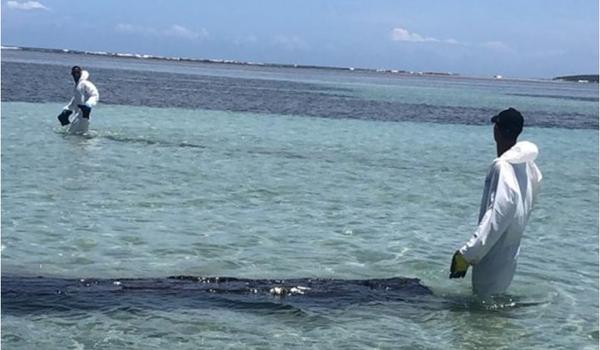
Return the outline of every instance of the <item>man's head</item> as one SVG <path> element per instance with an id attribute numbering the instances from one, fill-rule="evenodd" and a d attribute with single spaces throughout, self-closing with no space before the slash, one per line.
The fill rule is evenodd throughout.
<path id="1" fill-rule="evenodd" d="M 524 120 L 520 112 L 513 108 L 508 108 L 490 119 L 495 124 L 494 131 L 494 137 L 496 142 L 505 141 L 514 143 L 521 132 L 522 132 Z"/>
<path id="2" fill-rule="evenodd" d="M 76 83 L 78 82 L 81 76 L 82 72 L 82 71 L 81 67 L 77 66 L 73 66 L 71 70 L 71 74 L 73 78 Z"/>

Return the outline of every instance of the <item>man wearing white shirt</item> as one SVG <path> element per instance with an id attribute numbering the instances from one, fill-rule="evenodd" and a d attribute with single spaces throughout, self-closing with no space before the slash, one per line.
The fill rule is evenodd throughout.
<path id="1" fill-rule="evenodd" d="M 87 132 L 89 128 L 89 120 L 92 108 L 96 105 L 99 99 L 99 94 L 97 89 L 93 83 L 89 80 L 89 73 L 78 66 L 74 66 L 71 70 L 71 74 L 75 82 L 72 99 L 67 106 L 65 106 L 58 118 L 62 126 L 68 125 L 68 132 L 75 134 L 82 134 Z"/>
<path id="2" fill-rule="evenodd" d="M 494 138 L 496 142 L 498 158 L 494 160 L 486 178 L 479 216 L 479 223 L 473 235 L 454 255 L 452 259 L 450 278 L 464 278 L 469 266 L 473 265 L 472 278 L 473 292 L 477 295 L 484 296 L 504 293 L 510 285 L 516 269 L 521 239 L 537 196 L 542 178 L 542 174 L 534 162 L 538 154 L 538 147 L 529 141 L 516 142 L 523 127 L 523 117 L 516 109 L 509 108 L 490 119 L 494 124 Z"/>

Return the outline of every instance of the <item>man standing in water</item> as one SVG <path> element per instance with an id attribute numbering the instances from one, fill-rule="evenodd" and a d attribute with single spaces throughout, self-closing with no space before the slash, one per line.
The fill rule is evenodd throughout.
<path id="1" fill-rule="evenodd" d="M 494 161 L 486 177 L 479 217 L 479 224 L 471 239 L 455 253 L 452 259 L 450 278 L 463 278 L 469 266 L 473 264 L 472 279 L 472 290 L 477 295 L 484 296 L 504 293 L 511 283 L 516 269 L 522 235 L 530 215 L 543 176 L 534 162 L 538 154 L 536 145 L 528 141 L 517 142 L 517 138 L 523 129 L 523 117 L 516 109 L 509 108 L 490 119 L 494 124 L 494 137 L 496 144 L 498 157 Z"/>
<path id="2" fill-rule="evenodd" d="M 58 118 L 62 126 L 69 125 L 68 132 L 75 134 L 82 134 L 87 132 L 89 127 L 89 121 L 91 110 L 96 104 L 99 98 L 98 90 L 93 83 L 89 81 L 89 73 L 78 66 L 74 66 L 71 70 L 71 74 L 75 82 L 72 99 L 69 104 L 65 106 Z M 71 121 L 69 118 L 72 113 L 75 113 Z"/>

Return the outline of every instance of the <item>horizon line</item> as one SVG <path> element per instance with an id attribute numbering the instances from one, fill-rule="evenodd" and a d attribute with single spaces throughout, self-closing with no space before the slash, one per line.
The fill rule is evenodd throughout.
<path id="1" fill-rule="evenodd" d="M 476 76 L 464 75 L 454 72 L 422 71 L 413 71 L 400 69 L 378 68 L 372 68 L 345 66 L 302 64 L 248 61 L 227 59 L 203 58 L 168 56 L 123 52 L 101 51 L 93 51 L 74 49 L 8 45 L 0 45 L 1 49 L 45 52 L 114 57 L 136 59 L 144 59 L 168 61 L 194 62 L 212 64 L 244 65 L 248 66 L 290 68 L 332 70 L 354 72 L 363 72 L 406 75 L 413 76 L 435 76 L 467 78 L 499 80 L 554 80 L 570 76 L 599 75 L 595 73 L 588 74 L 583 73 L 541 78 L 504 77 L 498 74 L 490 76 Z"/>

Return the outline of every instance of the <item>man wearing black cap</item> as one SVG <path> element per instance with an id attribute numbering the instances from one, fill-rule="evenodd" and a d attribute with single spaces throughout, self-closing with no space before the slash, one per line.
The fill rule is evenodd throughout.
<path id="1" fill-rule="evenodd" d="M 464 278 L 469 266 L 473 265 L 472 278 L 472 287 L 475 294 L 485 296 L 504 293 L 512 281 L 517 264 L 521 238 L 530 215 L 543 176 L 534 162 L 538 154 L 538 147 L 529 141 L 516 142 L 523 128 L 523 117 L 515 108 L 509 108 L 490 119 L 494 124 L 494 138 L 496 145 L 498 158 L 495 159 L 487 175 L 481 203 L 478 226 L 470 240 L 454 253 L 452 258 L 450 278 Z"/>
<path id="2" fill-rule="evenodd" d="M 68 132 L 75 134 L 83 134 L 88 132 L 90 115 L 92 109 L 97 103 L 99 99 L 99 94 L 97 89 L 93 83 L 89 79 L 89 75 L 88 71 L 82 69 L 78 66 L 73 66 L 71 70 L 71 76 L 73 77 L 75 84 L 73 88 L 73 96 L 67 106 L 65 106 L 59 116 L 57 117 L 62 126 L 68 126 Z"/>

